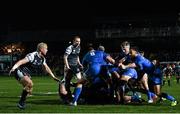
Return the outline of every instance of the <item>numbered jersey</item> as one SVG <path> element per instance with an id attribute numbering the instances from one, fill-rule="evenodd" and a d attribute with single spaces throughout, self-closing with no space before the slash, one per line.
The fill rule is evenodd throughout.
<path id="1" fill-rule="evenodd" d="M 45 58 L 41 57 L 38 53 L 39 52 L 34 52 L 27 54 L 25 58 L 29 61 L 27 64 L 20 66 L 20 68 L 24 73 L 29 74 L 42 72 L 42 68 L 43 64 L 46 64 L 46 62 Z"/>

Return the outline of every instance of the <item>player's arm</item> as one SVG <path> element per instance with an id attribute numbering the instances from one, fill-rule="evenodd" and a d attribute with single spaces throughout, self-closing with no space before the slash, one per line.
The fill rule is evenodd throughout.
<path id="1" fill-rule="evenodd" d="M 118 63 L 123 63 L 126 59 L 126 57 L 124 57 L 118 61 L 120 62 Z"/>
<path id="2" fill-rule="evenodd" d="M 67 58 L 68 58 L 68 54 L 64 54 L 64 59 L 63 57 L 64 61 L 64 64 L 66 68 L 70 69 Z"/>
<path id="3" fill-rule="evenodd" d="M 115 64 L 115 61 L 109 54 L 106 58 L 106 60 L 112 64 Z"/>
<path id="4" fill-rule="evenodd" d="M 60 80 L 56 77 L 54 75 L 48 65 L 46 63 L 42 65 L 45 67 L 45 71 L 56 81 L 60 82 Z"/>
<path id="5" fill-rule="evenodd" d="M 77 60 L 80 67 L 83 67 L 83 65 L 81 64 L 79 56 L 78 55 L 78 59 Z"/>
<path id="6" fill-rule="evenodd" d="M 14 70 L 15 72 L 15 68 L 16 69 L 20 66 L 29 62 L 30 61 L 26 58 L 20 60 L 16 63 L 15 63 L 11 70 L 10 69 L 9 76 Z"/>
<path id="7" fill-rule="evenodd" d="M 65 67 L 68 69 L 70 69 L 68 61 L 68 56 L 71 54 L 72 50 L 70 45 L 69 47 L 67 47 L 63 57 Z"/>
<path id="8" fill-rule="evenodd" d="M 130 63 L 127 65 L 125 65 L 121 63 L 120 62 L 118 66 L 123 69 L 132 68 L 134 68 L 138 66 L 134 63 Z"/>

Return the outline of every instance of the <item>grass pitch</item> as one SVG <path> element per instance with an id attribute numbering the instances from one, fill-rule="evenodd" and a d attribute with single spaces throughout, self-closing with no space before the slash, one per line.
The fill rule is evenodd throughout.
<path id="1" fill-rule="evenodd" d="M 17 103 L 22 90 L 21 84 L 20 86 L 13 76 L 0 76 L 0 113 L 176 113 L 180 112 L 180 104 L 176 105 L 175 107 L 171 107 L 170 105 L 171 101 L 163 101 L 163 103 L 155 104 L 147 104 L 147 103 L 132 105 L 134 104 L 124 105 L 85 105 L 79 105 L 76 107 L 69 106 L 62 104 L 62 103 L 58 95 L 58 83 L 51 79 L 50 77 L 46 76 L 32 77 L 34 84 L 33 92 L 32 96 L 28 96 L 25 110 L 21 110 L 17 107 Z M 168 93 L 173 96 L 179 101 L 180 101 L 180 84 L 176 84 L 174 77 L 171 81 L 173 86 L 169 87 L 168 88 L 167 84 L 163 87 L 163 91 Z"/>

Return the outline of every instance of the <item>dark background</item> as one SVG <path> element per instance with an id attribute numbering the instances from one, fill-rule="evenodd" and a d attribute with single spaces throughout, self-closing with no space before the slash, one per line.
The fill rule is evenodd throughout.
<path id="1" fill-rule="evenodd" d="M 1 34 L 0 40 L 2 45 L 14 42 L 22 42 L 28 46 L 26 47 L 36 47 L 36 44 L 41 41 L 48 42 L 50 50 L 57 51 L 60 53 L 64 53 L 64 48 L 67 46 L 73 35 L 80 35 L 82 39 L 82 47 L 85 48 L 88 42 L 92 42 L 96 45 L 102 44 L 106 46 L 108 52 L 119 52 L 119 45 L 122 41 L 127 40 L 138 46 L 146 51 L 157 52 L 157 49 L 162 50 L 170 51 L 179 50 L 179 45 L 180 43 L 179 36 L 173 37 L 156 37 L 140 38 L 138 37 L 133 39 L 128 37 L 116 39 L 95 39 L 95 29 L 102 27 L 102 24 L 116 24 L 127 29 L 130 22 L 133 27 L 145 27 L 149 26 L 153 27 L 166 26 L 174 26 L 179 24 L 180 10 L 178 3 L 173 1 L 131 1 L 105 0 L 101 1 L 86 0 L 82 1 L 78 0 L 74 1 L 70 0 L 61 1 L 56 2 L 44 1 L 9 1 L 6 3 L 1 3 L 1 7 L 0 36 Z M 33 32 L 34 34 L 25 35 L 21 37 L 14 37 L 24 33 L 25 31 Z"/>
<path id="2" fill-rule="evenodd" d="M 1 4 L 1 19 L 3 19 L 1 29 L 5 30 L 5 27 L 12 31 L 21 30 L 28 30 L 55 29 L 92 29 L 96 26 L 97 22 L 97 18 L 102 17 L 106 20 L 108 18 L 117 18 L 131 20 L 131 19 L 136 20 L 142 20 L 146 19 L 157 20 L 167 20 L 172 21 L 177 19 L 179 10 L 178 4 L 173 1 L 150 1 L 123 1 L 113 0 L 105 1 L 107 0 L 100 1 L 86 0 L 82 1 L 78 0 L 74 1 L 70 0 L 61 1 L 55 2 L 37 2 L 33 1 L 23 2 L 9 2 L 5 4 Z"/>

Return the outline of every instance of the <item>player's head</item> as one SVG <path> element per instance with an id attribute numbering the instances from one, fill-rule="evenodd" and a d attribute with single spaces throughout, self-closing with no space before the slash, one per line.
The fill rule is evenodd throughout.
<path id="1" fill-rule="evenodd" d="M 136 47 L 131 47 L 131 48 L 129 53 L 131 57 L 135 57 L 138 53 L 138 48 Z"/>
<path id="2" fill-rule="evenodd" d="M 144 51 L 139 51 L 139 52 L 143 57 L 144 55 Z"/>
<path id="3" fill-rule="evenodd" d="M 121 43 L 121 48 L 124 53 L 128 54 L 130 50 L 130 43 L 127 41 L 125 41 Z"/>
<path id="4" fill-rule="evenodd" d="M 41 44 L 40 42 L 37 46 L 37 51 L 43 53 L 41 54 L 46 55 L 47 51 L 48 51 L 48 47 L 46 43 L 41 42 Z"/>
<path id="5" fill-rule="evenodd" d="M 105 47 L 101 45 L 98 47 L 98 50 L 103 51 L 105 51 Z"/>
<path id="6" fill-rule="evenodd" d="M 90 51 L 94 50 L 93 44 L 92 43 L 88 43 L 87 46 L 88 51 Z"/>
<path id="7" fill-rule="evenodd" d="M 81 41 L 80 36 L 75 36 L 73 40 L 73 44 L 75 47 L 79 46 Z"/>

